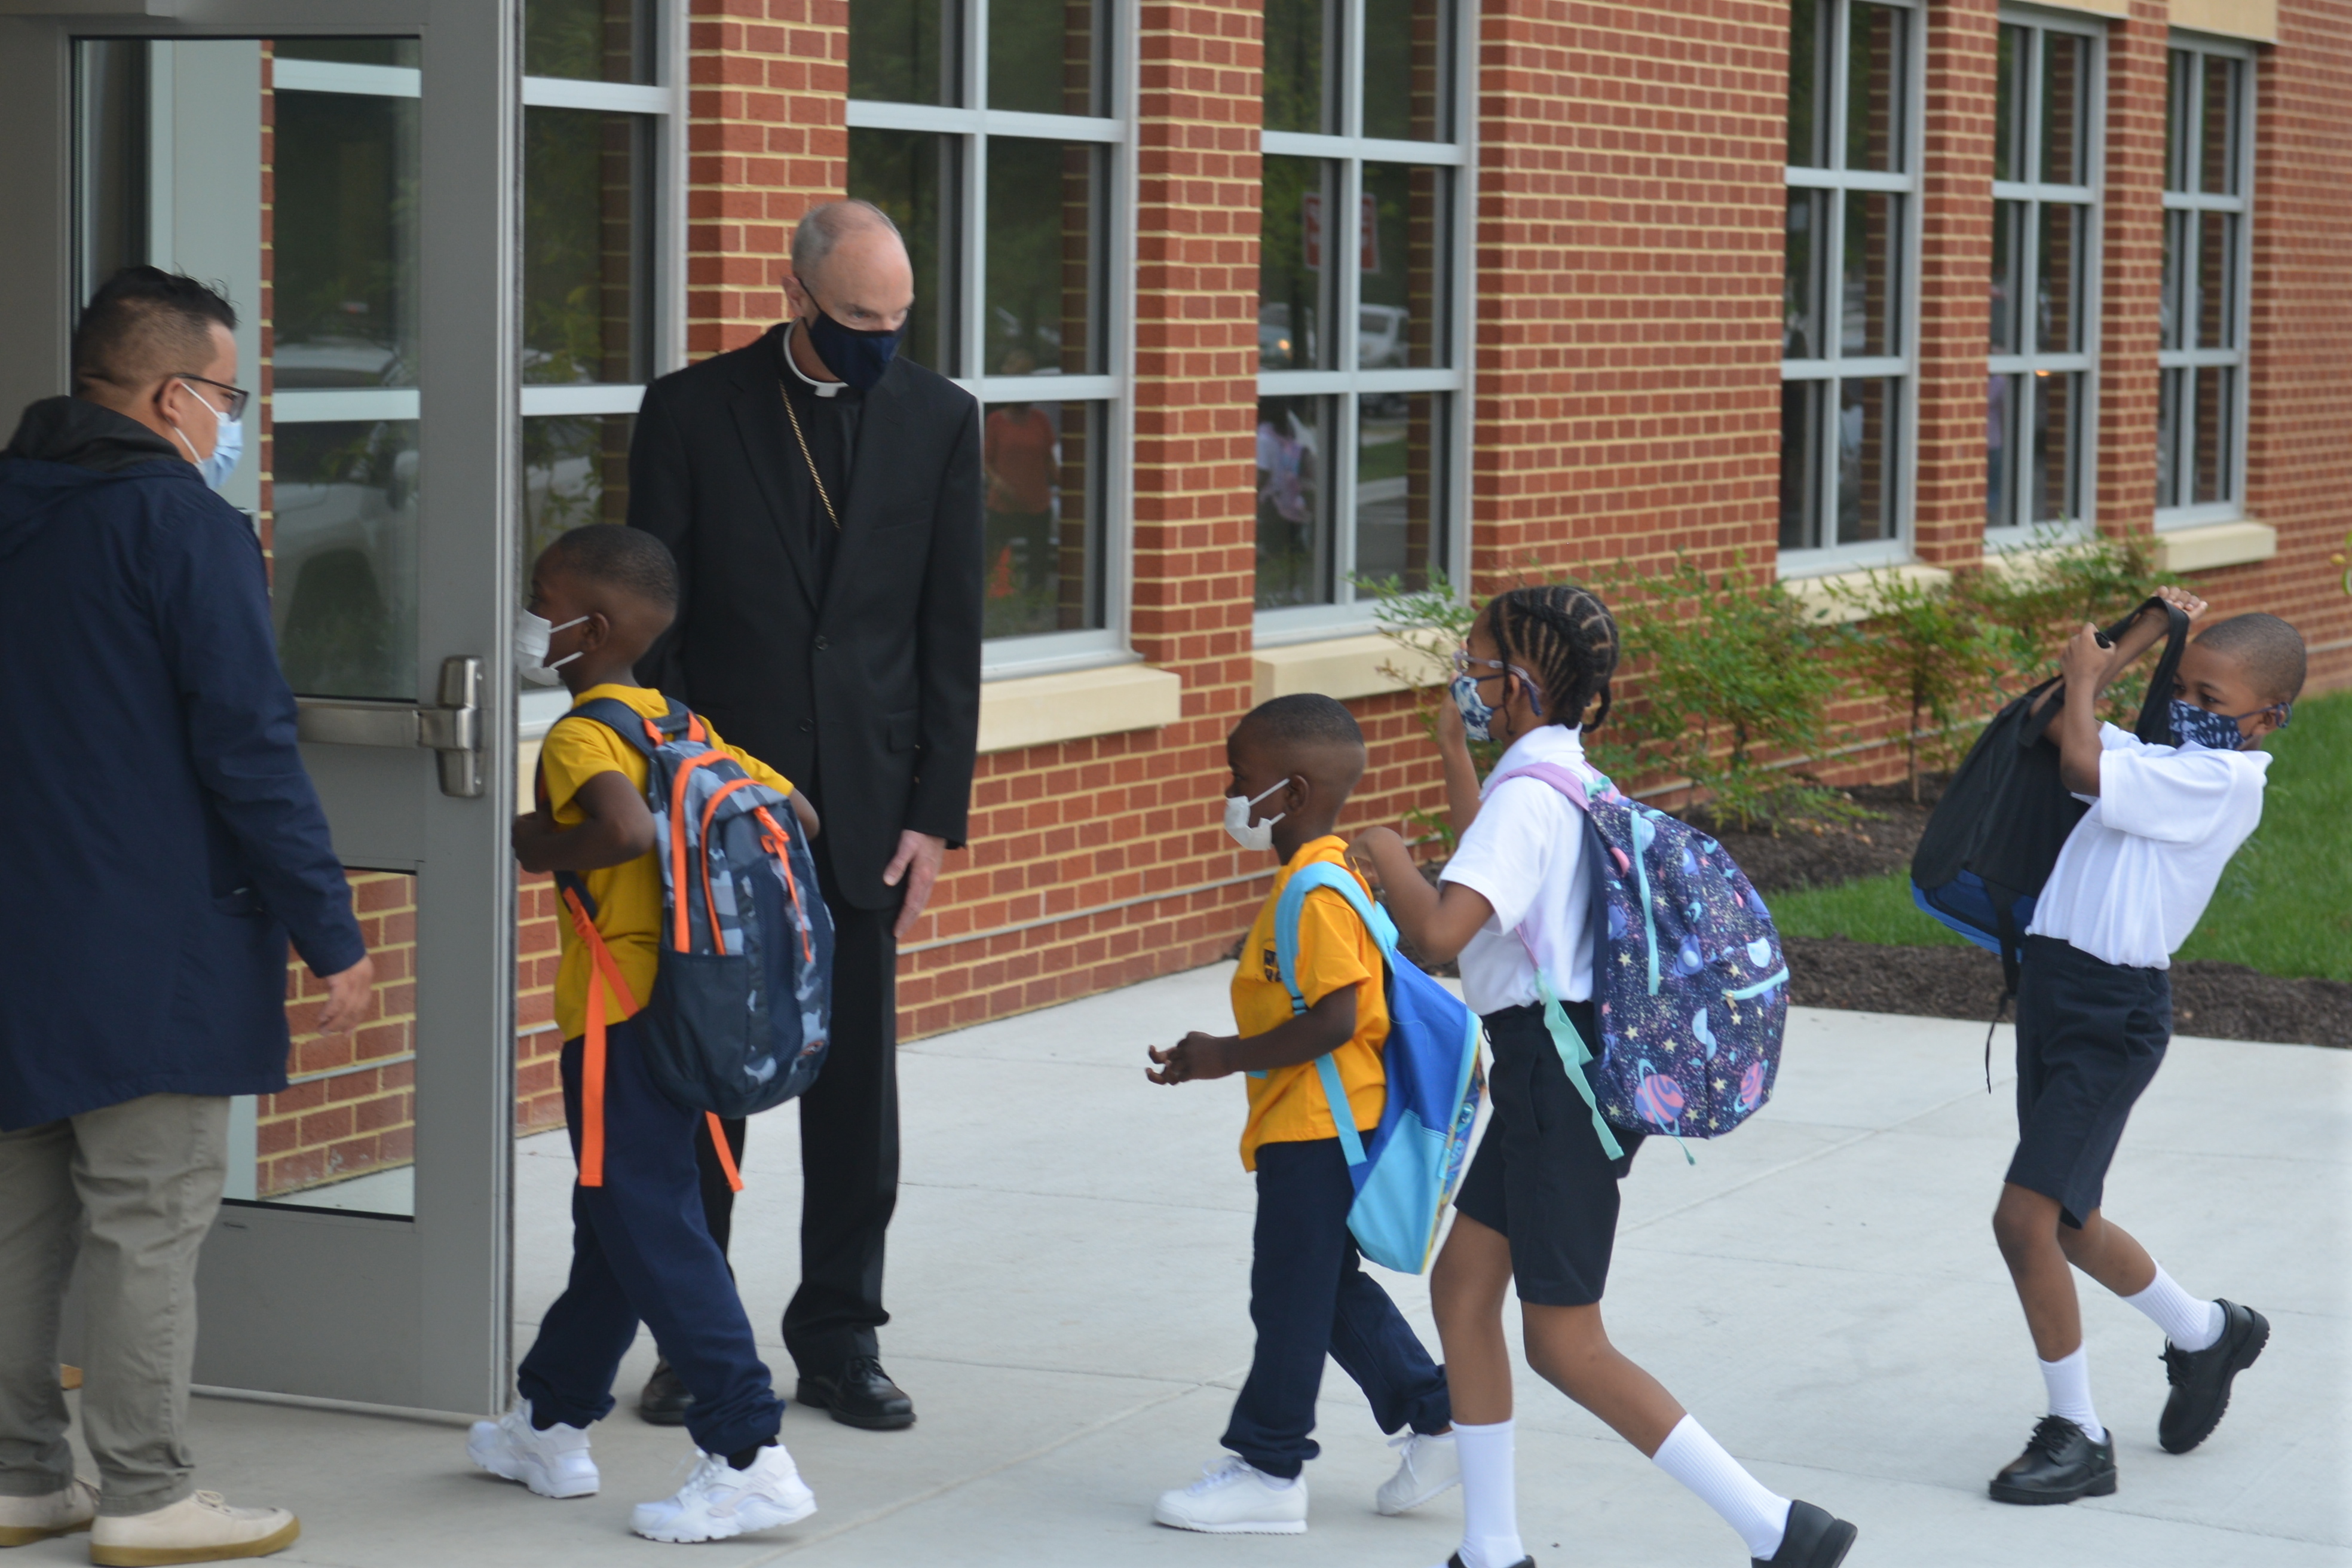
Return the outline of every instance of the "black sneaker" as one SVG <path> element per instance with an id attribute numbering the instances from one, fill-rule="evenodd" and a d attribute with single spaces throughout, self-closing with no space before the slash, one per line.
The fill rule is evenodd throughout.
<path id="1" fill-rule="evenodd" d="M 2094 1443 L 2077 1424 L 2053 1414 L 2040 1420 L 2023 1453 L 2000 1472 L 1988 1486 L 1992 1500 L 2021 1505 L 2067 1504 L 2085 1496 L 2107 1496 L 2118 1489 L 2112 1431 L 2104 1441 Z"/>
<path id="2" fill-rule="evenodd" d="M 1807 1501 L 1792 1500 L 1781 1543 L 1770 1559 L 1750 1559 L 1754 1568 L 1837 1568 L 1857 1538 L 1859 1528 Z"/>
<path id="3" fill-rule="evenodd" d="M 916 1419 L 910 1398 L 891 1381 L 874 1356 L 856 1357 L 821 1373 L 802 1373 L 797 1384 L 797 1398 L 810 1408 L 826 1410 L 836 1422 L 869 1430 L 895 1430 L 911 1426 Z"/>
<path id="4" fill-rule="evenodd" d="M 637 1405 L 638 1414 L 645 1422 L 662 1426 L 679 1426 L 684 1425 L 688 1409 L 693 1401 L 693 1396 L 667 1360 L 659 1360 L 643 1389 Z"/>
<path id="5" fill-rule="evenodd" d="M 1535 1560 L 1530 1555 L 1522 1557 L 1517 1563 L 1511 1565 L 1511 1568 L 1535 1568 Z M 1447 1561 L 1446 1568 L 1465 1568 L 1458 1552 L 1450 1555 Z"/>
<path id="6" fill-rule="evenodd" d="M 2221 1299 L 2224 1322 L 2220 1338 L 2204 1351 L 2184 1352 L 2168 1342 L 2161 1354 L 2171 1389 L 2158 1425 L 2160 1447 L 2170 1454 L 2189 1452 L 2211 1434 L 2228 1407 L 2233 1377 L 2257 1361 L 2269 1338 L 2270 1325 L 2261 1312 Z"/>

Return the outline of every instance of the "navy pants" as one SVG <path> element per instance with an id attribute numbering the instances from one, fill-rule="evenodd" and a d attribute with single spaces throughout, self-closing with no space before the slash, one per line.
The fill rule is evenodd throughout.
<path id="1" fill-rule="evenodd" d="M 1446 1380 L 1381 1287 L 1361 1270 L 1359 1250 L 1346 1223 L 1355 1193 L 1339 1142 L 1332 1140 L 1267 1143 L 1258 1147 L 1251 1311 L 1257 1339 L 1252 1365 L 1222 1443 L 1258 1469 L 1276 1477 L 1295 1477 L 1320 1450 L 1311 1436 L 1326 1354 L 1337 1360 L 1365 1393 L 1381 1431 L 1391 1434 L 1409 1423 L 1417 1433 L 1440 1433 L 1452 1424 Z"/>
<path id="2" fill-rule="evenodd" d="M 663 1097 L 645 1070 L 636 1027 L 625 1021 L 607 1029 L 604 1185 L 572 1189 L 573 1259 L 566 1289 L 548 1310 L 517 1380 L 535 1415 L 584 1427 L 611 1412 L 614 1374 L 643 1321 L 694 1399 L 686 1415 L 691 1439 L 706 1453 L 727 1455 L 766 1443 L 777 1436 L 782 1412 L 726 1262 L 705 1223 L 697 1170 L 696 1125 L 702 1118 Z M 575 1161 L 581 1145 L 582 1039 L 567 1040 L 560 1057 L 562 1090 Z"/>

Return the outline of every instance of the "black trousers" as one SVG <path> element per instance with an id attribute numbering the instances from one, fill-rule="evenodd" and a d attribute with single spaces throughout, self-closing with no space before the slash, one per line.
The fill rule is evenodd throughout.
<path id="1" fill-rule="evenodd" d="M 877 1331 L 889 1321 L 882 1304 L 886 1231 L 894 1211 L 899 1165 L 898 1101 L 896 1071 L 896 909 L 854 909 L 840 897 L 821 835 L 815 847 L 820 886 L 836 929 L 831 1038 L 824 1069 L 799 1103 L 803 1189 L 800 1284 L 782 1317 L 782 1338 L 799 1370 L 823 1373 L 849 1359 L 877 1354 Z M 709 1141 L 706 1124 L 696 1142 L 702 1199 L 709 1229 L 724 1251 L 730 1240 L 733 1196 Z M 740 1162 L 746 1125 L 740 1119 L 723 1124 Z"/>

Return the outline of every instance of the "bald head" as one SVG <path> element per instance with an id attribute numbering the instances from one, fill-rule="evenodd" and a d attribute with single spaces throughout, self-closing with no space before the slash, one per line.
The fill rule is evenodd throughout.
<path id="1" fill-rule="evenodd" d="M 895 224 L 878 207 L 860 200 L 823 203 L 804 215 L 793 237 L 792 268 L 781 279 L 794 320 L 813 324 L 820 314 L 853 332 L 877 336 L 903 330 L 915 301 L 911 263 Z M 840 379 L 811 349 L 805 333 L 795 332 L 790 352 L 804 372 L 824 380 Z"/>

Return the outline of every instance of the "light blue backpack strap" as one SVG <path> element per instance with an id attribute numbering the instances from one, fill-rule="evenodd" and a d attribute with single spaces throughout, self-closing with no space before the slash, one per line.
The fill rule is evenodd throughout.
<path id="1" fill-rule="evenodd" d="M 1568 1078 L 1588 1107 L 1597 1134 L 1605 1152 L 1612 1159 L 1622 1158 L 1624 1151 L 1598 1107 L 1596 1096 L 1583 1068 L 1593 1059 L 1586 1043 L 1571 1023 L 1538 964 L 1536 975 L 1546 1023 Z"/>
<path id="2" fill-rule="evenodd" d="M 1350 1106 L 1333 1056 L 1328 1053 L 1315 1059 L 1328 1103 L 1332 1109 L 1334 1124 L 1347 1163 L 1351 1171 L 1364 1164 L 1366 1153 L 1360 1131 L 1354 1125 Z"/>
<path id="3" fill-rule="evenodd" d="M 1306 894 L 1320 887 L 1341 893 L 1363 921 L 1387 962 L 1391 963 L 1397 934 L 1392 921 L 1367 897 L 1360 884 L 1345 868 L 1328 862 L 1315 862 L 1299 868 L 1289 879 L 1277 904 L 1275 923 L 1278 970 L 1293 1003 L 1294 1016 L 1307 1009 L 1297 979 L 1299 928 Z M 1328 1052 L 1315 1060 L 1345 1158 L 1351 1170 L 1363 1164 L 1366 1153 L 1334 1058 Z"/>

